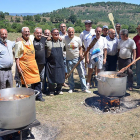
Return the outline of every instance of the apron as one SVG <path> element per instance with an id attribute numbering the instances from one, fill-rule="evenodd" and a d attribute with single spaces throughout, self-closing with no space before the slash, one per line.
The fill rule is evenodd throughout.
<path id="1" fill-rule="evenodd" d="M 65 71 L 63 57 L 62 48 L 60 43 L 60 47 L 54 47 L 53 45 L 53 41 L 52 43 L 52 47 L 50 56 L 47 59 L 46 73 L 49 84 L 50 83 L 52 83 L 63 84 L 65 80 Z"/>
<path id="2" fill-rule="evenodd" d="M 29 45 L 24 45 L 23 40 L 22 43 L 24 47 L 24 52 L 22 57 L 20 58 L 19 59 L 19 64 L 21 68 L 24 73 L 23 73 L 25 80 L 27 84 L 31 84 L 40 82 L 40 77 L 38 68 L 35 58 L 35 52 L 33 44 Z M 21 79 L 21 83 L 24 84 L 24 82 L 22 78 Z"/>

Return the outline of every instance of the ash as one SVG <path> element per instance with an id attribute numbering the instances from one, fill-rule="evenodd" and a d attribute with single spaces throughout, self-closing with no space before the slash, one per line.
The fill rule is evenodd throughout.
<path id="1" fill-rule="evenodd" d="M 140 99 L 135 99 L 130 96 L 126 96 L 120 99 L 120 109 L 119 106 L 111 106 L 111 107 L 108 105 L 107 104 L 101 105 L 101 98 L 99 96 L 95 96 L 93 97 L 87 98 L 84 103 L 84 104 L 86 107 L 90 107 L 94 110 L 93 111 L 100 114 L 101 113 L 114 113 L 112 114 L 118 113 L 122 113 L 138 107 L 140 106 Z"/>

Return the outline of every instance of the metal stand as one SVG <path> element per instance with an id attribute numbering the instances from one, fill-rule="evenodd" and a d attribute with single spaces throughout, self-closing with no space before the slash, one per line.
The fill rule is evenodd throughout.
<path id="1" fill-rule="evenodd" d="M 6 129 L 2 131 L 0 131 L 0 136 L 4 136 L 10 134 L 20 131 L 20 140 L 22 140 L 22 131 L 30 128 L 35 127 L 41 124 L 40 123 L 37 119 L 34 121 L 34 122 L 22 128 L 7 130 Z"/>

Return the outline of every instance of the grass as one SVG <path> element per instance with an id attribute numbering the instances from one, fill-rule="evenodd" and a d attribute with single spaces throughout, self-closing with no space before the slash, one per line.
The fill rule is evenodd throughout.
<path id="1" fill-rule="evenodd" d="M 99 114 L 93 111 L 91 107 L 86 107 L 83 103 L 87 98 L 95 96 L 95 94 L 91 93 L 93 94 L 82 93 L 79 86 L 79 79 L 76 74 L 75 76 L 75 80 L 77 87 L 77 92 L 70 94 L 67 93 L 68 88 L 63 88 L 64 92 L 64 95 L 53 96 L 53 97 L 49 96 L 43 97 L 45 98 L 45 102 L 36 102 L 36 106 L 37 118 L 41 123 L 41 124 L 45 124 L 49 128 L 50 125 L 55 128 L 57 128 L 58 132 L 56 139 L 57 140 L 117 140 L 139 140 L 140 138 L 140 107 L 138 107 L 130 111 L 124 113 L 118 114 L 103 113 Z M 140 99 L 140 90 L 134 89 L 134 91 L 133 92 L 127 91 L 132 97 L 136 99 Z M 13 34 L 10 34 L 9 32 L 9 39 L 14 40 L 19 36 L 21 36 L 22 35 L 17 33 Z M 92 88 L 91 91 L 97 91 L 97 88 Z M 135 36 L 133 34 L 131 37 Z M 14 67 L 13 69 L 13 74 L 14 72 Z M 134 75 L 134 79 L 136 78 Z"/>

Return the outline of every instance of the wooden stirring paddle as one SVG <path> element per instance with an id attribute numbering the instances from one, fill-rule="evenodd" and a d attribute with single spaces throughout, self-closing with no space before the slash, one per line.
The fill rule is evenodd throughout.
<path id="1" fill-rule="evenodd" d="M 140 59 L 140 57 L 138 57 L 138 58 L 125 67 L 121 69 L 121 70 L 117 72 L 117 75 L 124 72 L 125 71 L 132 65 L 137 61 Z"/>

